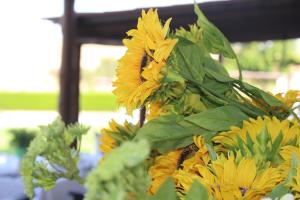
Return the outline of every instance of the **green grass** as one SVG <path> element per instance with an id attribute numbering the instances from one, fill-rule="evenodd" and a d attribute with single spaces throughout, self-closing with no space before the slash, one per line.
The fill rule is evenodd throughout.
<path id="1" fill-rule="evenodd" d="M 16 93 L 6 92 L 0 92 L 0 110 L 57 110 L 58 104 L 58 94 L 52 93 L 28 93 L 20 92 Z M 80 106 L 81 110 L 92 111 L 113 111 L 117 109 L 116 98 L 110 93 L 87 93 L 81 94 L 80 101 Z"/>

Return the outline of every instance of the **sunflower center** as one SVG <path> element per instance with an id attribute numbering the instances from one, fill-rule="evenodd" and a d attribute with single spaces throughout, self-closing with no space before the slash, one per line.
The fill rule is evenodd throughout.
<path id="1" fill-rule="evenodd" d="M 239 187 L 240 192 L 241 191 L 243 197 L 245 194 L 248 190 L 248 188 L 244 187 Z"/>
<path id="2" fill-rule="evenodd" d="M 140 78 L 141 82 L 144 82 L 146 80 L 142 77 L 142 73 L 144 69 L 147 65 L 147 59 L 148 61 L 147 56 L 147 54 L 145 53 L 142 59 L 140 67 Z"/>

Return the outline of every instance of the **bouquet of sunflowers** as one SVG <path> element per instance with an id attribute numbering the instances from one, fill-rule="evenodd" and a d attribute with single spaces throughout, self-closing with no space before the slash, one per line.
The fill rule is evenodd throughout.
<path id="1" fill-rule="evenodd" d="M 230 77 L 225 67 L 212 56 L 216 54 L 236 61 L 238 67 L 239 61 L 225 36 L 208 20 L 199 8 L 195 5 L 195 12 L 198 17 L 197 23 L 189 26 L 188 30 L 181 28 L 175 31 L 169 31 L 170 19 L 162 23 L 156 10 L 143 11 L 136 28 L 127 32 L 128 37 L 122 41 L 127 48 L 125 55 L 119 60 L 114 92 L 120 105 L 124 106 L 129 114 L 140 108 L 140 119 L 138 124 L 129 123 L 119 124 L 112 120 L 108 128 L 102 130 L 100 149 L 104 152 L 104 157 L 86 179 L 79 176 L 79 171 L 76 167 L 79 156 L 81 136 L 87 132 L 88 128 L 78 124 L 66 127 L 59 119 L 48 126 L 41 128 L 42 133 L 33 141 L 23 161 L 21 170 L 28 195 L 32 196 L 34 187 L 52 188 L 60 177 L 79 181 L 87 187 L 86 200 L 229 200 L 278 199 L 292 195 L 291 199 L 300 197 L 300 145 L 299 141 L 300 133 L 299 119 L 296 114 L 294 104 L 300 101 L 300 91 L 289 91 L 285 94 L 273 95 L 242 81 L 241 69 L 239 80 Z M 42 162 L 37 160 L 37 156 L 45 158 Z"/>

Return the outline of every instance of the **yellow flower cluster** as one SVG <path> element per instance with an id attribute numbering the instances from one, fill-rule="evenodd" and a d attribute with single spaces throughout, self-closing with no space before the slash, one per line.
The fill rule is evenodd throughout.
<path id="1" fill-rule="evenodd" d="M 271 118 L 266 116 L 264 117 L 259 117 L 255 119 L 250 118 L 248 121 L 244 121 L 242 128 L 236 127 L 231 127 L 231 131 L 221 133 L 212 139 L 216 144 L 221 144 L 224 146 L 238 146 L 238 135 L 245 143 L 247 139 L 247 133 L 253 141 L 256 141 L 257 135 L 260 134 L 263 129 L 266 128 L 271 138 L 272 143 L 276 138 L 281 133 L 283 138 L 281 142 L 282 147 L 292 141 L 296 141 L 299 139 L 300 129 L 298 123 L 292 123 L 288 120 L 279 121 L 275 116 Z"/>
<path id="2" fill-rule="evenodd" d="M 194 137 L 194 144 L 198 147 L 197 151 L 188 156 L 179 167 L 178 162 L 180 156 L 180 150 L 158 157 L 158 159 L 150 169 L 150 173 L 152 177 L 152 181 L 151 194 L 155 192 L 167 177 L 173 177 L 177 190 L 181 196 L 187 193 L 194 181 L 199 181 L 207 190 L 210 196 L 217 200 L 234 200 L 238 199 L 249 200 L 258 200 L 264 197 L 278 185 L 287 179 L 291 166 L 292 155 L 295 155 L 300 161 L 300 150 L 299 141 L 300 127 L 298 123 L 293 123 L 286 120 L 281 121 L 276 118 L 262 117 L 243 122 L 242 128 L 232 126 L 231 131 L 223 132 L 213 138 L 214 144 L 220 144 L 214 147 L 217 152 L 217 158 L 213 160 L 202 136 Z M 279 153 L 282 161 L 278 164 L 269 162 L 261 163 L 254 157 L 240 157 L 238 152 L 231 151 L 223 152 L 219 150 L 229 146 L 238 146 L 237 136 L 239 136 L 245 143 L 249 135 L 255 142 L 260 132 L 266 127 L 269 134 L 269 140 L 273 142 L 278 135 L 282 133 L 281 147 Z M 300 198 L 300 168 L 298 167 L 297 175 L 293 178 L 292 182 L 287 184 L 296 195 Z"/>
<path id="3" fill-rule="evenodd" d="M 149 96 L 160 87 L 160 81 L 162 77 L 161 72 L 162 67 L 164 67 L 169 56 L 177 41 L 176 39 L 168 39 L 167 36 L 171 19 L 170 17 L 163 26 L 162 26 L 158 16 L 157 10 L 150 9 L 148 12 L 142 11 L 142 15 L 138 20 L 138 24 L 136 29 L 133 29 L 127 32 L 129 39 L 124 39 L 123 42 L 127 49 L 125 55 L 119 60 L 117 70 L 117 79 L 114 83 L 115 90 L 113 92 L 117 97 L 118 103 L 125 106 L 129 114 L 131 114 L 133 110 L 142 106 Z"/>

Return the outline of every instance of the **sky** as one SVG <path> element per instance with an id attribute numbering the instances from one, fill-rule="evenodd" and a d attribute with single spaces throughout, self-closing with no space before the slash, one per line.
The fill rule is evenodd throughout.
<path id="1" fill-rule="evenodd" d="M 0 0 L 0 90 L 27 91 L 25 90 L 50 91 L 57 90 L 58 86 L 48 74 L 57 74 L 59 69 L 61 60 L 61 52 L 62 34 L 60 26 L 44 19 L 44 18 L 61 16 L 63 12 L 63 0 Z M 158 7 L 177 4 L 182 4 L 193 3 L 193 0 L 127 0 L 76 0 L 75 9 L 76 12 L 102 12 L 133 9 L 141 7 Z M 99 64 L 99 60 L 101 56 L 114 56 L 119 59 L 125 49 L 115 47 L 99 46 L 94 45 L 82 47 L 82 66 L 93 68 Z M 196 2 L 204 2 L 199 0 Z"/>

